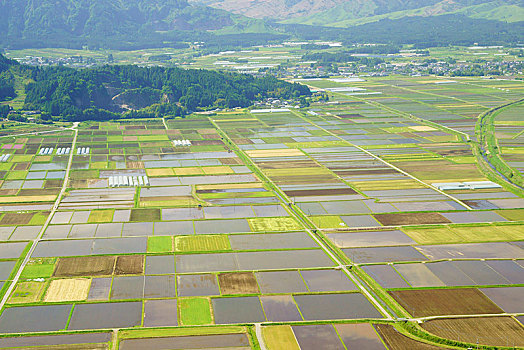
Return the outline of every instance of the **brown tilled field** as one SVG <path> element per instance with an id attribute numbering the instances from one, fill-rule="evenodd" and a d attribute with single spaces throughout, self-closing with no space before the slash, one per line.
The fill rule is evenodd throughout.
<path id="1" fill-rule="evenodd" d="M 390 174 L 394 174 L 398 172 L 394 169 L 380 169 L 370 168 L 372 169 L 356 170 L 344 170 L 334 171 L 337 175 L 342 176 L 346 176 L 365 175 L 375 175 Z"/>
<path id="2" fill-rule="evenodd" d="M 389 292 L 397 302 L 399 302 L 413 317 L 419 317 L 443 315 L 489 314 L 502 313 L 503 311 L 488 298 L 478 290 L 469 288 L 467 289 L 444 289 L 422 290 L 411 290 L 393 291 Z"/>
<path id="3" fill-rule="evenodd" d="M 253 144 L 253 143 L 254 142 L 247 138 L 232 138 L 233 142 L 238 145 Z"/>
<path id="4" fill-rule="evenodd" d="M 59 193 L 59 189 L 58 188 L 52 189 L 47 189 L 43 188 L 45 189 L 21 189 L 18 193 L 19 196 L 38 196 L 55 195 Z"/>
<path id="5" fill-rule="evenodd" d="M 240 159 L 235 157 L 236 158 L 219 158 L 219 161 L 224 165 L 241 165 L 242 163 Z"/>
<path id="6" fill-rule="evenodd" d="M 377 330 L 389 349 L 392 350 L 441 350 L 445 348 L 422 343 L 407 337 L 397 331 L 393 326 L 389 325 L 381 324 L 373 325 Z"/>
<path id="7" fill-rule="evenodd" d="M 118 256 L 116 261 L 115 272 L 116 275 L 137 274 L 142 274 L 144 271 L 144 257 L 141 255 L 130 255 L 126 256 Z"/>
<path id="8" fill-rule="evenodd" d="M 1 226 L 2 225 L 24 225 L 29 223 L 34 215 L 34 213 L 25 213 L 7 212 L 2 218 L 0 221 Z"/>
<path id="9" fill-rule="evenodd" d="M 423 324 L 423 328 L 432 333 L 441 337 L 451 339 L 463 341 L 476 344 L 478 339 L 479 344 L 495 346 L 507 346 L 511 347 L 518 346 L 524 346 L 524 328 L 521 324 L 511 317 L 479 317 L 475 318 L 443 319 L 428 321 Z"/>
<path id="10" fill-rule="evenodd" d="M 254 274 L 250 272 L 244 273 L 222 273 L 218 275 L 218 277 L 222 294 L 255 294 L 259 292 L 257 283 Z"/>
<path id="11" fill-rule="evenodd" d="M 126 167 L 129 169 L 143 169 L 144 167 L 144 163 L 140 161 L 130 161 L 126 162 Z"/>
<path id="12" fill-rule="evenodd" d="M 334 176 L 328 175 L 301 175 L 293 176 L 271 176 L 272 180 L 277 184 L 282 185 L 290 185 L 297 184 L 295 185 L 306 184 L 331 183 L 338 183 L 341 181 Z"/>
<path id="13" fill-rule="evenodd" d="M 204 140 L 198 140 L 192 141 L 192 144 L 195 146 L 214 145 L 223 145 L 223 143 L 221 140 L 211 139 L 208 139 Z"/>
<path id="14" fill-rule="evenodd" d="M 112 275 L 115 263 L 115 256 L 90 256 L 88 257 L 59 258 L 53 276 L 89 276 Z"/>
<path id="15" fill-rule="evenodd" d="M 12 196 L 17 194 L 19 190 L 15 189 L 0 189 L 0 196 Z"/>
<path id="16" fill-rule="evenodd" d="M 293 161 L 283 162 L 277 161 L 265 162 L 261 162 L 257 164 L 260 168 L 265 169 L 282 169 L 297 168 L 316 167 L 317 165 L 316 163 L 310 160 L 301 160 L 299 161 Z"/>
<path id="17" fill-rule="evenodd" d="M 51 179 L 49 180 L 45 180 L 44 187 L 45 188 L 58 188 L 62 186 L 63 182 L 63 180 L 59 179 Z"/>
<path id="18" fill-rule="evenodd" d="M 356 194 L 356 191 L 350 188 L 337 188 L 333 189 L 328 189 L 306 190 L 295 190 L 285 191 L 286 195 L 290 197 L 316 196 L 328 196 L 332 195 L 351 194 Z"/>
<path id="19" fill-rule="evenodd" d="M 25 162 L 21 163 L 17 163 L 13 168 L 13 170 L 27 170 L 29 168 L 30 164 L 31 163 Z"/>
<path id="20" fill-rule="evenodd" d="M 154 208 L 146 208 L 148 209 L 140 208 L 136 208 L 131 210 L 130 221 L 144 222 L 151 221 L 160 221 L 161 219 L 161 213 L 160 209 Z"/>
<path id="21" fill-rule="evenodd" d="M 351 119 L 356 118 L 356 119 L 365 118 L 363 115 L 359 114 L 337 114 L 338 117 L 343 118 L 347 118 Z"/>
<path id="22" fill-rule="evenodd" d="M 452 222 L 438 213 L 432 212 L 426 212 L 424 213 L 406 213 L 384 214 L 374 214 L 373 216 L 381 223 L 385 226 L 415 225 L 422 224 L 435 224 L 450 223 Z"/>

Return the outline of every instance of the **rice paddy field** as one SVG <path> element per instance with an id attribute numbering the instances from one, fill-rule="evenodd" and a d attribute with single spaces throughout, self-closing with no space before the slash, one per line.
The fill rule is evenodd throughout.
<path id="1" fill-rule="evenodd" d="M 270 113 L 245 110 L 171 120 L 134 120 L 115 122 L 85 122 L 67 129 L 34 131 L 0 137 L 0 192 L 0 307 L 0 348 L 77 349 L 405 349 L 466 348 L 479 341 L 481 348 L 524 347 L 524 197 L 478 167 L 472 145 L 476 142 L 475 125 L 479 114 L 521 98 L 524 87 L 520 82 L 463 78 L 452 81 L 426 77 L 367 77 L 358 81 L 327 79 L 302 82 L 330 93 L 332 102 L 303 109 Z M 508 109 L 502 119 L 519 122 L 518 112 Z M 192 146 L 175 146 L 174 140 L 190 139 Z"/>

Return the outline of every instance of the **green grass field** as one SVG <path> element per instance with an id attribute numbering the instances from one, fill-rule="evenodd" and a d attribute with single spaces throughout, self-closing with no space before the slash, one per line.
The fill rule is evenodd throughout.
<path id="1" fill-rule="evenodd" d="M 36 212 L 29 223 L 29 225 L 43 225 L 45 222 L 49 214 L 50 213 L 44 212 L 38 212 L 37 214 Z"/>
<path id="2" fill-rule="evenodd" d="M 214 323 L 212 318 L 210 302 L 208 298 L 178 298 L 178 304 L 180 315 L 180 323 L 183 325 L 205 325 Z"/>
<path id="3" fill-rule="evenodd" d="M 225 235 L 198 235 L 194 236 L 183 236 L 175 237 L 175 250 L 178 252 L 189 252 L 212 251 L 225 251 L 231 249 L 230 243 L 228 237 Z"/>
<path id="4" fill-rule="evenodd" d="M 506 210 L 501 210 L 497 211 L 498 214 L 504 217 L 509 220 L 514 221 L 519 221 L 524 220 L 524 209 L 510 209 Z"/>
<path id="5" fill-rule="evenodd" d="M 147 247 L 147 252 L 150 253 L 165 253 L 172 252 L 173 250 L 173 238 L 170 236 L 150 236 L 149 238 L 148 236 Z"/>
<path id="6" fill-rule="evenodd" d="M 275 326 L 266 326 L 262 328 L 262 334 L 266 345 L 269 350 L 277 350 L 281 349 L 292 350 L 300 350 L 300 348 L 293 333 L 292 328 L 288 325 L 279 325 Z"/>
<path id="7" fill-rule="evenodd" d="M 19 282 L 15 288 L 8 301 L 8 303 L 12 304 L 27 303 L 31 303 L 38 302 L 41 298 L 43 294 L 46 283 L 44 282 L 36 282 L 33 281 L 29 282 Z"/>
<path id="8" fill-rule="evenodd" d="M 112 209 L 107 209 L 103 210 L 92 210 L 90 214 L 88 219 L 88 223 L 94 223 L 111 222 L 114 214 L 114 210 Z"/>
<path id="9" fill-rule="evenodd" d="M 156 221 L 160 221 L 161 219 L 161 213 L 160 209 L 154 208 L 150 208 L 146 209 L 144 208 L 136 209 L 136 208 L 131 210 L 130 221 L 143 222 Z"/>
<path id="10" fill-rule="evenodd" d="M 311 216 L 310 218 L 317 227 L 322 229 L 323 228 L 343 228 L 348 226 L 343 222 L 339 216 L 330 215 L 326 215 L 324 216 Z"/>
<path id="11" fill-rule="evenodd" d="M 29 261 L 25 267 L 20 277 L 22 280 L 26 279 L 47 278 L 52 276 L 55 266 L 56 258 L 36 258 Z"/>

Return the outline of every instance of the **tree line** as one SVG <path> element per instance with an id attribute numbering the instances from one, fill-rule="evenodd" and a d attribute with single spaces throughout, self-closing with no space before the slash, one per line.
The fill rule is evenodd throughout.
<path id="1" fill-rule="evenodd" d="M 30 76 L 32 80 L 25 88 L 26 96 L 24 108 L 42 111 L 69 121 L 107 119 L 126 117 L 180 115 L 193 111 L 220 108 L 247 107 L 257 100 L 270 97 L 282 99 L 292 99 L 311 95 L 310 90 L 306 86 L 279 80 L 272 76 L 254 77 L 250 75 L 204 70 L 157 67 L 119 66 L 107 66 L 89 69 L 76 69 L 61 67 L 37 67 L 32 69 Z M 129 105 L 140 105 L 141 109 L 123 112 L 122 104 Z M 113 99 L 118 94 L 121 99 L 117 105 Z"/>

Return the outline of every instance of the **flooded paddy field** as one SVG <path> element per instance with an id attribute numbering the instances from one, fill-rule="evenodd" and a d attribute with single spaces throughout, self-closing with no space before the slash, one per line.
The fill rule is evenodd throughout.
<path id="1" fill-rule="evenodd" d="M 180 119 L 80 123 L 75 148 L 68 154 L 56 154 L 56 148 L 72 147 L 74 130 L 24 136 L 2 142 L 1 154 L 13 154 L 0 168 L 0 296 L 7 296 L 0 313 L 0 333 L 58 332 L 62 334 L 3 339 L 0 348 L 73 344 L 79 348 L 107 349 L 115 334 L 121 349 L 225 348 L 251 349 L 260 341 L 253 325 L 260 322 L 267 349 L 370 349 L 437 348 L 408 337 L 388 321 L 403 317 L 444 316 L 421 325 L 426 331 L 454 340 L 466 333 L 470 342 L 480 333 L 491 335 L 479 339 L 486 345 L 505 346 L 495 327 L 508 331 L 515 343 L 520 336 L 524 275 L 524 199 L 493 182 L 478 167 L 467 134 L 474 143 L 476 115 L 510 99 L 483 81 L 475 80 L 476 88 L 461 82 L 440 85 L 413 78 L 407 86 L 385 77 L 358 81 L 310 81 L 328 88 L 361 88 L 381 94 L 352 96 L 353 90 L 330 91 L 332 103 L 276 113 L 252 113 L 246 110 Z M 447 318 L 443 317 L 496 314 L 492 324 L 476 317 Z M 174 140 L 190 139 L 192 146 L 179 146 Z M 95 332 L 75 335 L 66 334 L 78 330 Z M 48 154 L 39 154 L 42 148 L 55 149 Z M 76 148 L 90 149 L 78 155 Z M 63 197 L 56 202 L 65 182 Z"/>

